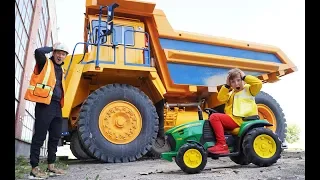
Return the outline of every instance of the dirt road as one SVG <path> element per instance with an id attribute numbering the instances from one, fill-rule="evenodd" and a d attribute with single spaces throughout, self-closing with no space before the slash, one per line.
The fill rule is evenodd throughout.
<path id="1" fill-rule="evenodd" d="M 252 164 L 245 166 L 241 166 L 234 163 L 227 157 L 220 158 L 219 160 L 208 159 L 208 162 L 204 170 L 199 174 L 189 175 L 182 172 L 175 162 L 169 162 L 159 159 L 151 160 L 153 159 L 144 159 L 136 162 L 111 164 L 102 164 L 96 161 L 91 161 L 83 162 L 76 160 L 68 160 L 69 167 L 67 175 L 60 177 L 49 178 L 56 180 L 95 180 L 97 179 L 114 180 L 186 180 L 202 179 L 237 180 L 244 180 L 248 179 L 253 180 L 278 180 L 305 179 L 305 153 L 302 151 L 284 151 L 280 160 L 272 166 L 263 168 L 258 167 Z"/>

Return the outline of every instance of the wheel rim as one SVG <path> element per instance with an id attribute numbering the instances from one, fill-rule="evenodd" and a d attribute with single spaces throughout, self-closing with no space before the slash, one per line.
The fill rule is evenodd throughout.
<path id="1" fill-rule="evenodd" d="M 258 107 L 258 116 L 259 114 L 260 118 L 265 119 L 272 124 L 274 125 L 272 126 L 271 126 L 266 127 L 274 132 L 276 132 L 277 125 L 276 118 L 272 110 L 267 106 L 263 104 L 259 104 L 257 105 Z"/>
<path id="2" fill-rule="evenodd" d="M 190 168 L 195 168 L 199 166 L 202 162 L 202 156 L 200 152 L 198 151 L 200 150 L 194 149 L 190 149 L 188 150 L 184 153 L 183 160 L 186 166 Z"/>
<path id="3" fill-rule="evenodd" d="M 99 117 L 99 129 L 102 135 L 109 141 L 115 144 L 126 144 L 131 142 L 138 136 L 141 131 L 142 127 L 142 118 L 140 113 L 138 109 L 132 104 L 126 101 L 117 100 L 119 101 L 114 101 L 106 105 L 102 110 Z"/>
<path id="4" fill-rule="evenodd" d="M 253 144 L 254 151 L 255 151 L 257 155 L 263 158 L 269 158 L 273 156 L 276 152 L 276 143 L 272 137 L 268 135 L 264 134 L 257 136 L 254 141 Z"/>

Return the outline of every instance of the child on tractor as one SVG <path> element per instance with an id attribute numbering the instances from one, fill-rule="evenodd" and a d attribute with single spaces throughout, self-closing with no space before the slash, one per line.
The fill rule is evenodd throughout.
<path id="1" fill-rule="evenodd" d="M 208 148 L 208 152 L 215 154 L 228 154 L 229 152 L 228 146 L 227 146 L 224 134 L 224 130 L 232 130 L 238 127 L 240 127 L 243 121 L 242 119 L 249 116 L 258 115 L 258 110 L 257 106 L 255 102 L 255 97 L 260 91 L 262 87 L 262 81 L 256 77 L 251 75 L 245 75 L 245 73 L 238 68 L 234 68 L 228 72 L 228 76 L 226 80 L 226 85 L 222 86 L 218 93 L 217 99 L 223 103 L 225 103 L 224 113 L 214 113 L 210 115 L 209 120 L 212 127 L 213 127 L 216 138 L 216 144 L 212 147 Z"/>

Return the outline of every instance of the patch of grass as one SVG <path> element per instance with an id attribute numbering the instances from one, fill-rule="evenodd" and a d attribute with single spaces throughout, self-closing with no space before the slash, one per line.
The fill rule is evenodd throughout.
<path id="1" fill-rule="evenodd" d="M 30 172 L 31 170 L 31 166 L 28 159 L 22 156 L 20 156 L 16 158 L 15 165 L 15 178 L 18 179 L 22 179 L 26 177 Z M 58 157 L 55 163 L 55 167 L 60 168 L 64 170 L 66 170 L 68 169 L 68 165 L 66 161 L 59 160 Z M 46 170 L 47 166 L 47 161 L 45 160 L 40 160 L 39 165 L 40 169 L 44 171 Z"/>

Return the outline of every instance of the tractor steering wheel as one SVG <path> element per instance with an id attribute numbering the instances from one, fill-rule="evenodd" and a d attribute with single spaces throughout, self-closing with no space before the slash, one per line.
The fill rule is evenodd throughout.
<path id="1" fill-rule="evenodd" d="M 209 117 L 212 113 L 217 113 L 219 112 L 211 108 L 206 108 L 204 110 L 207 114 L 208 112 Z"/>

